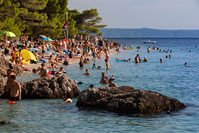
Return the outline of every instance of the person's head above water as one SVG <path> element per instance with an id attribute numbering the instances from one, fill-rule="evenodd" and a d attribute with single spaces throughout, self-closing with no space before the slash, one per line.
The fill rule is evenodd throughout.
<path id="1" fill-rule="evenodd" d="M 92 84 L 90 84 L 89 88 L 93 88 L 95 86 Z"/>

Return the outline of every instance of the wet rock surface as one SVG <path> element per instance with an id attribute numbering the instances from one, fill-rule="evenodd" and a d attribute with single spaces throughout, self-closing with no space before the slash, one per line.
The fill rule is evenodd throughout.
<path id="1" fill-rule="evenodd" d="M 137 90 L 131 87 L 127 86 L 124 86 L 120 87 L 105 87 L 89 89 L 82 91 L 78 97 L 78 99 L 76 105 L 79 107 L 89 109 L 101 109 L 106 110 L 111 112 L 115 112 L 121 114 L 125 114 L 129 115 L 134 114 L 147 114 L 160 113 L 164 111 L 177 111 L 185 108 L 185 105 L 176 99 L 165 96 L 159 93 L 145 90 Z"/>
<path id="2" fill-rule="evenodd" d="M 48 77 L 37 79 L 28 82 L 22 83 L 22 99 L 53 99 L 66 98 L 70 98 L 77 97 L 78 96 L 80 92 L 78 88 L 77 87 L 77 83 L 71 79 L 66 75 L 62 74 L 64 75 L 60 75 L 52 77 L 53 78 Z M 9 93 L 6 91 L 2 97 L 3 98 L 9 98 Z"/>

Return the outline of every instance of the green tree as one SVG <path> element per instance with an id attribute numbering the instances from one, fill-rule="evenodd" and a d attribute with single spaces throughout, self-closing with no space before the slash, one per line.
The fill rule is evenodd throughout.
<path id="1" fill-rule="evenodd" d="M 85 34 L 89 34 L 89 35 L 91 34 L 102 35 L 102 34 L 99 28 L 102 28 L 106 26 L 107 25 L 102 25 L 98 24 L 103 20 L 101 19 L 103 18 L 99 17 L 99 13 L 98 13 L 97 9 L 92 9 L 88 10 L 84 10 L 81 14 L 76 13 L 78 14 L 73 18 L 75 19 L 77 24 L 76 25 L 77 29 L 78 27 L 79 32 L 81 32 Z"/>
<path id="2" fill-rule="evenodd" d="M 100 28 L 107 26 L 105 25 L 99 25 L 102 19 L 99 15 L 97 9 L 86 10 L 81 13 L 77 10 L 71 10 L 67 9 L 68 0 L 0 0 L 0 32 L 5 30 L 9 30 L 13 32 L 18 36 L 22 34 L 26 34 L 35 37 L 40 34 L 44 34 L 50 37 L 55 38 L 59 38 L 63 37 L 63 31 L 62 29 L 66 20 L 66 12 L 69 11 L 68 16 L 69 26 L 68 24 L 69 32 L 70 37 L 76 36 L 79 32 L 83 34 L 88 35 L 92 34 L 101 35 Z"/>

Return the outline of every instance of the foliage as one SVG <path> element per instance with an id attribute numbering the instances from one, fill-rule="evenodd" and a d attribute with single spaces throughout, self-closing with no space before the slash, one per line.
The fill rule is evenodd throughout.
<path id="1" fill-rule="evenodd" d="M 98 16 L 97 9 L 86 10 L 81 13 L 76 10 L 71 10 L 67 9 L 68 0 L 0 0 L 0 32 L 6 30 L 14 32 L 18 36 L 25 34 L 30 35 L 36 37 L 40 34 L 44 34 L 50 37 L 55 38 L 59 38 L 63 37 L 63 32 L 62 28 L 66 20 L 66 13 L 68 10 L 68 16 L 69 26 L 68 24 L 69 32 L 69 36 L 75 36 L 79 33 L 86 34 L 86 35 L 93 34 L 101 34 L 99 28 L 106 26 L 97 24 L 101 22 L 102 18 Z"/>

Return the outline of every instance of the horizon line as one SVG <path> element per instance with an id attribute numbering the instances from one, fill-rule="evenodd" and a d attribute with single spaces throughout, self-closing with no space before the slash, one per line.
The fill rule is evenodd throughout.
<path id="1" fill-rule="evenodd" d="M 103 28 L 100 29 L 118 29 L 129 30 L 142 29 L 156 30 L 180 30 L 178 31 L 182 30 L 189 31 L 191 30 L 194 31 L 192 30 L 199 31 L 199 29 L 163 29 L 159 28 L 161 29 L 155 28 L 112 28 L 107 27 Z"/>

